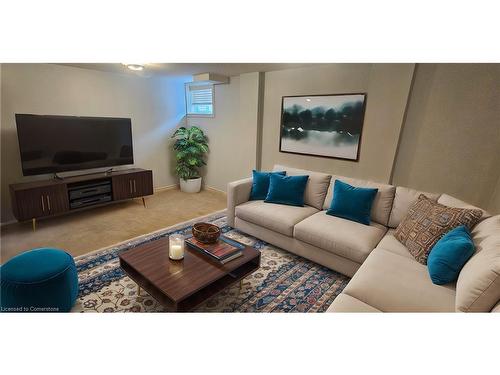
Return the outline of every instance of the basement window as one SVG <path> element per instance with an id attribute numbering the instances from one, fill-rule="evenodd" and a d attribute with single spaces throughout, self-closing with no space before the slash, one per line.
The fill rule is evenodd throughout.
<path id="1" fill-rule="evenodd" d="M 214 117 L 214 86 L 210 84 L 209 85 L 191 84 L 185 84 L 186 100 L 186 112 L 188 116 L 207 117 Z"/>

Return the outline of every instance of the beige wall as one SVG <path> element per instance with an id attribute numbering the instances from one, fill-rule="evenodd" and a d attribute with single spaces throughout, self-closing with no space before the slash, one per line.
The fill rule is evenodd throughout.
<path id="1" fill-rule="evenodd" d="M 27 181 L 34 178 L 23 177 L 20 162 L 14 114 L 21 113 L 128 117 L 132 119 L 135 165 L 153 170 L 155 188 L 177 183 L 177 179 L 173 176 L 171 166 L 170 135 L 185 113 L 184 94 L 184 79 L 151 79 L 128 75 L 115 74 L 48 64 L 3 64 L 1 72 L 1 183 L 1 218 L 3 223 L 12 219 L 8 186 L 12 183 Z M 48 176 L 38 176 L 35 178 L 45 178 Z"/>
<path id="2" fill-rule="evenodd" d="M 401 137 L 400 146 L 394 169 L 393 183 L 429 191 L 444 192 L 471 203 L 500 213 L 499 188 L 496 189 L 497 199 L 492 198 L 500 176 L 500 64 L 419 64 L 417 68 L 405 125 Z"/>
<path id="3" fill-rule="evenodd" d="M 381 182 L 389 182 L 390 176 L 413 74 L 414 64 L 329 64 L 305 68 L 269 72 L 265 74 L 264 107 L 262 141 L 262 169 L 270 169 L 276 163 L 336 174 L 363 178 Z M 354 93 L 357 92 L 367 92 L 367 105 L 362 136 L 359 162 L 283 153 L 279 151 L 281 104 L 282 96 L 343 93 Z"/>
<path id="4" fill-rule="evenodd" d="M 495 213 L 500 214 L 500 177 L 497 182 L 496 187 L 491 197 L 490 202 L 487 208 L 491 213 Z"/>
<path id="5" fill-rule="evenodd" d="M 205 185 L 226 192 L 227 183 L 251 175 L 251 169 L 256 168 L 257 152 L 259 73 L 249 73 L 230 78 L 230 84 L 215 85 L 215 118 L 189 117 L 187 121 L 188 125 L 196 125 L 201 127 L 209 138 L 210 152 L 207 159 L 207 165 L 203 173 Z"/>

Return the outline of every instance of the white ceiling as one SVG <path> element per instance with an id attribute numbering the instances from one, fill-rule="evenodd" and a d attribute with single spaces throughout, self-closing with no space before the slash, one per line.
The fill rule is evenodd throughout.
<path id="1" fill-rule="evenodd" d="M 144 76 L 185 76 L 207 72 L 231 76 L 252 72 L 264 72 L 311 66 L 320 64 L 280 63 L 145 63 L 145 70 L 137 74 Z M 101 71 L 119 73 L 135 73 L 120 63 L 70 63 L 68 64 L 59 64 L 62 65 Z"/>

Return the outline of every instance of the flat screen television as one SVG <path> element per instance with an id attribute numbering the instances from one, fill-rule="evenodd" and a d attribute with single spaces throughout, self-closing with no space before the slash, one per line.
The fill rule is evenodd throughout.
<path id="1" fill-rule="evenodd" d="M 27 176 L 104 167 L 111 167 L 120 165 L 133 164 L 133 153 L 131 127 L 131 118 L 93 117 L 62 116 L 48 115 L 16 114 L 16 124 L 22 165 L 23 175 Z"/>

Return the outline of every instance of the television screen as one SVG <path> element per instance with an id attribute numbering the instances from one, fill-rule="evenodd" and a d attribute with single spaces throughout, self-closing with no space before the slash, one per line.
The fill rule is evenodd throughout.
<path id="1" fill-rule="evenodd" d="M 16 121 L 23 173 L 24 176 L 94 168 L 133 164 L 133 150 L 132 145 L 131 118 L 84 117 L 22 114 L 16 114 Z"/>

